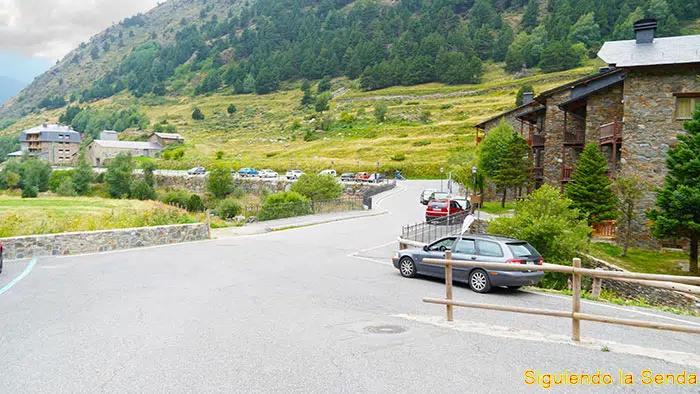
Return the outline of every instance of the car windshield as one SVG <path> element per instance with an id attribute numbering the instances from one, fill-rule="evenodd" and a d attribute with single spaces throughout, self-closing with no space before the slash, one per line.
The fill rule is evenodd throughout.
<path id="1" fill-rule="evenodd" d="M 433 193 L 432 195 L 433 199 L 441 199 L 446 198 L 448 197 L 448 193 L 445 193 L 439 192 L 437 193 Z"/>
<path id="2" fill-rule="evenodd" d="M 507 243 L 508 248 L 510 249 L 514 257 L 541 257 L 538 251 L 527 242 L 521 242 L 517 243 Z"/>

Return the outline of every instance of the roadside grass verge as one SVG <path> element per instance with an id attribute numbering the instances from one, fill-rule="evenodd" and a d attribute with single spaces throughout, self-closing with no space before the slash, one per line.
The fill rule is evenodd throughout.
<path id="1" fill-rule="evenodd" d="M 664 251 L 642 249 L 630 247 L 626 257 L 619 257 L 623 249 L 621 246 L 600 242 L 595 242 L 590 244 L 589 254 L 595 257 L 619 266 L 630 271 L 658 274 L 679 275 L 690 275 L 690 273 L 681 270 L 680 263 L 687 263 L 689 257 L 687 253 L 681 251 L 663 250 Z"/>
<path id="2" fill-rule="evenodd" d="M 190 214 L 183 210 L 153 201 L 117 200 L 92 197 L 81 197 L 77 198 L 65 197 L 41 196 L 35 199 L 23 199 L 14 196 L 0 195 L 0 237 L 4 237 L 86 231 L 194 223 L 204 221 L 204 214 Z"/>
<path id="3" fill-rule="evenodd" d="M 481 208 L 482 212 L 485 212 L 491 214 L 498 215 L 503 214 L 515 209 L 515 203 L 511 202 L 506 202 L 505 207 L 501 207 L 500 201 L 496 202 L 484 202 Z"/>

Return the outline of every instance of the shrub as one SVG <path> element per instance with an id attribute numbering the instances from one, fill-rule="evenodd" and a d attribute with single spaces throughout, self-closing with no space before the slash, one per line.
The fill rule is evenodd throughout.
<path id="1" fill-rule="evenodd" d="M 76 196 L 77 193 L 76 193 L 73 182 L 72 183 L 72 178 L 68 177 L 63 180 L 63 181 L 56 190 L 56 193 L 61 196 Z"/>
<path id="2" fill-rule="evenodd" d="M 246 192 L 244 188 L 240 187 L 235 187 L 233 190 L 232 194 L 235 198 L 239 199 L 245 196 L 246 194 Z"/>
<path id="3" fill-rule="evenodd" d="M 432 115 L 430 111 L 424 110 L 425 111 L 421 111 L 418 117 L 419 119 L 422 123 L 426 123 L 429 122 L 431 115 Z"/>
<path id="4" fill-rule="evenodd" d="M 48 186 L 52 192 L 57 193 L 57 190 L 62 183 L 67 179 L 72 177 L 74 175 L 74 171 L 70 170 L 58 170 L 56 171 L 52 171 L 50 176 Z"/>
<path id="5" fill-rule="evenodd" d="M 394 154 L 391 158 L 392 161 L 402 161 L 406 160 L 406 158 L 405 154 L 401 153 Z"/>
<path id="6" fill-rule="evenodd" d="M 443 110 L 451 109 L 453 106 L 453 104 L 449 103 L 445 104 L 444 104 L 440 106 L 440 109 Z"/>
<path id="7" fill-rule="evenodd" d="M 191 212 L 200 212 L 204 211 L 205 207 L 203 202 L 199 195 L 195 194 L 192 194 L 188 200 L 186 206 L 188 211 Z"/>
<path id="8" fill-rule="evenodd" d="M 237 112 L 237 108 L 234 104 L 230 104 L 227 108 L 227 112 L 228 114 L 232 114 L 236 112 Z"/>
<path id="9" fill-rule="evenodd" d="M 337 198 L 342 195 L 343 188 L 339 182 L 332 176 L 328 175 L 310 174 L 304 174 L 291 186 L 290 190 L 300 194 L 312 200 L 324 200 Z"/>
<path id="10" fill-rule="evenodd" d="M 195 108 L 193 112 L 191 117 L 195 120 L 204 120 L 205 118 L 204 114 L 203 114 L 199 108 Z"/>
<path id="11" fill-rule="evenodd" d="M 214 211 L 215 215 L 223 219 L 231 219 L 237 216 L 241 213 L 242 209 L 239 203 L 234 200 L 229 198 L 224 200 L 220 201 Z"/>
<path id="12" fill-rule="evenodd" d="M 417 141 L 413 143 L 413 146 L 417 147 L 426 146 L 431 144 L 431 141 L 427 140 L 420 140 L 422 141 Z"/>
<path id="13" fill-rule="evenodd" d="M 224 156 L 224 152 L 222 151 L 216 151 L 215 155 L 217 160 L 221 160 Z"/>
<path id="14" fill-rule="evenodd" d="M 22 198 L 36 198 L 38 195 L 39 190 L 37 186 L 27 186 L 29 187 L 25 187 L 22 191 Z"/>
<path id="15" fill-rule="evenodd" d="M 589 230 L 586 221 L 579 219 L 579 211 L 571 208 L 572 201 L 564 197 L 555 188 L 545 185 L 521 201 L 516 203 L 515 214 L 511 217 L 500 217 L 490 221 L 488 229 L 490 233 L 505 235 L 528 241 L 541 253 L 547 262 L 558 264 L 570 265 L 577 252 L 584 248 Z M 541 286 L 561 288 L 566 286 L 566 275 L 547 272 Z"/>
<path id="16" fill-rule="evenodd" d="M 386 102 L 380 101 L 375 104 L 375 106 L 374 115 L 378 123 L 379 122 L 383 122 L 385 121 L 388 109 L 388 106 Z"/>
<path id="17" fill-rule="evenodd" d="M 289 192 L 283 192 L 269 195 L 263 204 L 258 214 L 258 220 L 263 221 L 291 217 L 308 215 L 313 213 L 310 201 L 299 193 L 291 191 Z"/>
<path id="18" fill-rule="evenodd" d="M 156 200 L 156 194 L 154 190 L 146 181 L 142 180 L 138 180 L 133 184 L 130 196 L 134 199 L 143 200 Z"/>
<path id="19" fill-rule="evenodd" d="M 75 190 L 80 195 L 87 195 L 90 190 L 90 184 L 95 177 L 92 169 L 90 165 L 85 160 L 84 156 L 81 156 L 79 164 L 72 178 Z"/>
<path id="20" fill-rule="evenodd" d="M 190 196 L 188 192 L 184 190 L 173 190 L 168 192 L 162 200 L 164 202 L 167 204 L 173 204 L 182 207 L 186 207 L 189 200 Z"/>
<path id="21" fill-rule="evenodd" d="M 130 154 L 126 154 L 119 153 L 109 165 L 107 171 L 104 176 L 105 181 L 107 184 L 107 190 L 111 198 L 120 198 L 129 195 L 132 182 L 134 168 L 135 168 Z"/>
<path id="22" fill-rule="evenodd" d="M 218 166 L 210 172 L 207 186 L 210 193 L 212 193 L 215 197 L 220 198 L 226 197 L 231 192 L 233 185 L 233 179 L 231 173 L 231 169 L 223 166 Z"/>

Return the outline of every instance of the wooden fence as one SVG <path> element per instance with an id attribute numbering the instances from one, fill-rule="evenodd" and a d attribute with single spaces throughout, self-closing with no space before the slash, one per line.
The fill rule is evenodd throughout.
<path id="1" fill-rule="evenodd" d="M 700 277 L 694 277 L 597 270 L 581 268 L 581 260 L 577 258 L 573 259 L 573 267 L 550 264 L 536 265 L 523 265 L 504 263 L 493 263 L 473 261 L 458 261 L 452 259 L 452 253 L 448 251 L 445 259 L 425 259 L 424 263 L 445 265 L 446 299 L 425 297 L 423 301 L 427 303 L 446 305 L 447 321 L 453 321 L 453 307 L 462 307 L 558 317 L 572 318 L 572 339 L 580 342 L 580 321 L 584 320 L 605 323 L 696 334 L 700 334 L 700 326 L 679 325 L 627 319 L 583 313 L 581 311 L 581 277 L 603 278 L 624 281 L 635 282 L 646 286 L 657 287 L 691 294 L 700 295 Z M 572 305 L 571 312 L 511 306 L 463 302 L 453 300 L 452 283 L 452 266 L 457 266 L 510 271 L 532 271 L 555 272 L 572 274 Z"/>

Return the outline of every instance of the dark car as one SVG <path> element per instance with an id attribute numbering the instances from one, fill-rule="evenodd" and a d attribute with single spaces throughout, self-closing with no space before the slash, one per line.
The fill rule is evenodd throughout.
<path id="1" fill-rule="evenodd" d="M 538 251 L 527 242 L 513 238 L 489 235 L 456 235 L 442 238 L 422 248 L 408 249 L 396 252 L 393 258 L 393 264 L 399 271 L 402 276 L 412 278 L 419 274 L 444 278 L 444 265 L 427 264 L 422 261 L 426 258 L 444 259 L 446 251 L 451 250 L 453 260 L 536 265 L 541 265 L 543 260 Z M 478 267 L 463 267 L 453 266 L 453 277 L 455 281 L 468 283 L 472 290 L 479 293 L 489 292 L 493 286 L 505 286 L 511 289 L 518 289 L 523 286 L 530 285 L 536 285 L 542 278 L 545 273 L 538 271 L 516 271 L 485 269 Z"/>
<path id="2" fill-rule="evenodd" d="M 355 175 L 355 173 L 342 173 L 340 177 L 341 181 L 346 182 L 350 182 L 354 181 Z"/>

